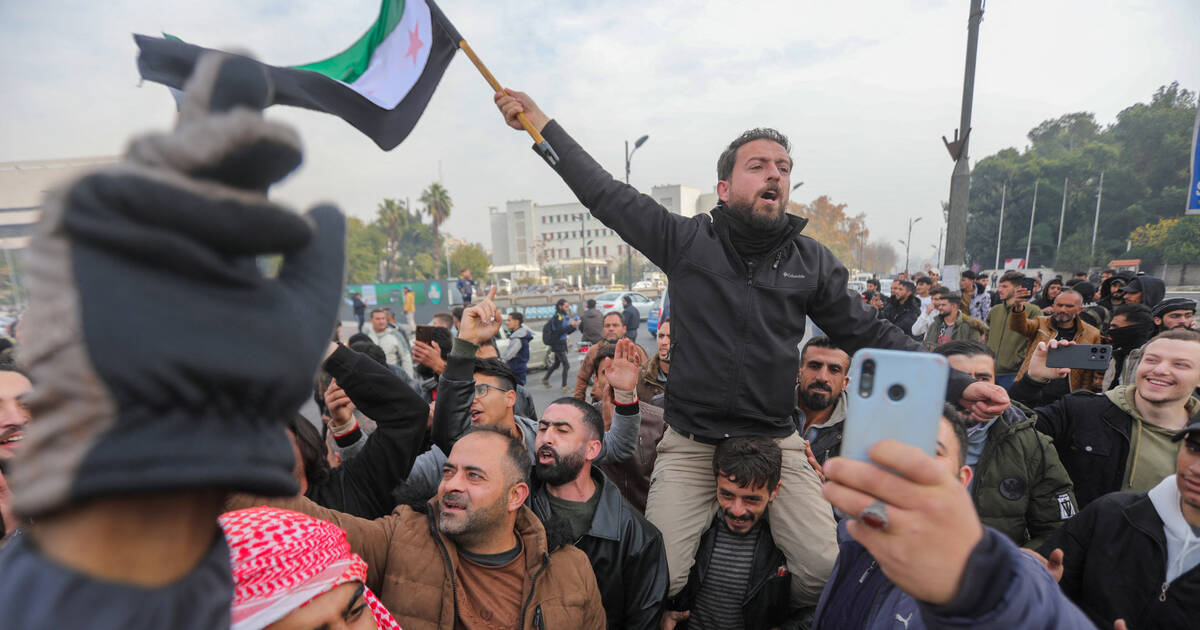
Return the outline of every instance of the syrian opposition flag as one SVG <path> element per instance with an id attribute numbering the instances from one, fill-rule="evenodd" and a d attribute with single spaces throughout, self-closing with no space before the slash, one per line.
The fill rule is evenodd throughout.
<path id="1" fill-rule="evenodd" d="M 333 114 L 342 118 L 369 137 L 382 149 L 389 151 L 405 139 L 421 116 L 462 38 L 432 0 L 383 0 L 378 17 L 365 34 L 343 52 L 323 60 L 299 66 L 283 67 L 261 64 L 274 85 L 273 104 L 291 105 Z M 138 69 L 143 79 L 161 83 L 171 88 L 182 89 L 199 57 L 208 50 L 176 39 L 134 35 L 139 50 Z"/>

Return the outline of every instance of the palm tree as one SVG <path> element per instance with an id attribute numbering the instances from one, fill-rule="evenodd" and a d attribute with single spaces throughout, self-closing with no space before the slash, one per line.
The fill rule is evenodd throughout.
<path id="1" fill-rule="evenodd" d="M 424 211 L 430 216 L 433 227 L 433 232 L 435 243 L 439 240 L 439 228 L 448 218 L 453 206 L 453 202 L 445 188 L 435 181 L 422 194 L 419 200 L 425 206 Z"/>

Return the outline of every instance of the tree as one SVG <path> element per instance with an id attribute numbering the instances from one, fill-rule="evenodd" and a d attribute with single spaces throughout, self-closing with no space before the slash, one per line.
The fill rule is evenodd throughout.
<path id="1" fill-rule="evenodd" d="M 422 223 L 419 213 L 410 211 L 405 202 L 391 199 L 385 199 L 378 205 L 377 218 L 373 225 L 383 236 L 381 281 L 392 282 L 401 275 L 409 273 L 410 266 L 408 261 L 423 253 L 435 258 L 439 258 L 437 240 L 430 226 Z"/>
<path id="2" fill-rule="evenodd" d="M 366 224 L 356 217 L 350 216 L 347 220 L 347 243 L 346 247 L 347 265 L 347 282 L 353 284 L 367 284 L 379 282 L 381 262 L 384 258 L 385 237 L 383 232 L 376 227 Z"/>
<path id="3" fill-rule="evenodd" d="M 485 284 L 491 265 L 490 257 L 480 244 L 467 244 L 456 248 L 450 255 L 450 261 L 453 273 L 465 268 L 469 269 L 474 279 L 481 284 Z"/>
<path id="4" fill-rule="evenodd" d="M 422 194 L 419 200 L 424 206 L 424 212 L 429 215 L 433 226 L 433 236 L 435 241 L 439 241 L 439 226 L 447 220 L 453 207 L 453 203 L 447 191 L 440 184 L 435 182 L 430 185 Z"/>
<path id="5" fill-rule="evenodd" d="M 809 219 L 804 232 L 828 247 L 840 261 L 851 266 L 856 259 L 860 245 L 866 242 L 869 237 L 869 232 L 865 226 L 865 215 L 861 213 L 852 217 L 846 213 L 847 204 L 835 204 L 828 196 L 822 195 L 808 204 L 791 202 L 787 212 Z"/>
<path id="6" fill-rule="evenodd" d="M 861 270 L 877 274 L 887 272 L 896 266 L 900 256 L 891 245 L 882 241 L 875 241 L 864 246 L 863 249 Z"/>

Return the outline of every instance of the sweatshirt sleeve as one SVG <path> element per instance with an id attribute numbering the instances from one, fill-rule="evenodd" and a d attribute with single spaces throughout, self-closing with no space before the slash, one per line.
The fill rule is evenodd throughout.
<path id="1" fill-rule="evenodd" d="M 559 154 L 560 161 L 555 170 L 584 206 L 605 225 L 613 230 L 657 266 L 669 274 L 683 246 L 689 241 L 698 228 L 698 222 L 672 213 L 648 196 L 640 193 L 634 188 L 614 178 L 567 134 L 557 121 L 551 120 L 541 132 Z"/>
<path id="2" fill-rule="evenodd" d="M 639 404 L 636 400 L 632 405 L 615 405 L 610 429 L 603 436 L 601 451 L 596 460 L 596 464 L 618 463 L 628 460 L 636 450 L 641 421 Z"/>

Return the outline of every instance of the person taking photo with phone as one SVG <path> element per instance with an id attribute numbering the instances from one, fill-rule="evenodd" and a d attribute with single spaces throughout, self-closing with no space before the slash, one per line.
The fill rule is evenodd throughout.
<path id="1" fill-rule="evenodd" d="M 1018 302 L 1017 290 L 1022 288 L 1022 281 L 1026 279 L 1020 271 L 1009 270 L 1000 277 L 996 292 L 1001 302 L 992 307 L 985 318 L 990 333 L 985 340 L 996 356 L 996 384 L 1008 389 L 1018 377 L 1018 373 L 1022 371 L 1029 343 L 1025 336 L 1009 328 L 1009 321 Z M 1032 304 L 1021 303 L 1025 319 L 1034 319 L 1041 316 L 1041 309 Z"/>
<path id="2" fill-rule="evenodd" d="M 1188 330 L 1172 330 L 1157 335 L 1145 345 L 1133 385 L 1120 386 L 1103 393 L 1073 392 L 1046 406 L 1036 408 L 1037 429 L 1051 438 L 1063 464 L 1075 485 L 1076 498 L 1081 509 L 1102 495 L 1112 492 L 1147 492 L 1174 471 L 1179 444 L 1171 440 L 1200 409 L 1200 401 L 1191 395 L 1200 382 L 1200 333 Z M 1072 342 L 1051 341 L 1038 343 L 1033 351 L 1027 373 L 1017 385 L 1063 377 L 1070 371 L 1065 368 L 1047 368 L 1047 353 Z"/>
<path id="3" fill-rule="evenodd" d="M 1024 359 L 1016 378 L 1021 378 L 1026 372 L 1034 349 L 1038 343 L 1052 340 L 1071 341 L 1080 344 L 1101 344 L 1101 335 L 1099 330 L 1081 319 L 1079 315 L 1083 307 L 1083 296 L 1072 289 L 1063 290 L 1057 295 L 1051 308 L 1046 314 L 1033 318 L 1027 317 L 1031 292 L 1022 286 L 1018 286 L 1008 320 L 1008 328 L 1028 340 Z M 1072 391 L 1089 388 L 1092 382 L 1093 370 L 1073 369 L 1067 378 L 1054 379 L 1040 388 L 1040 395 L 1034 404 L 1048 404 Z"/>

